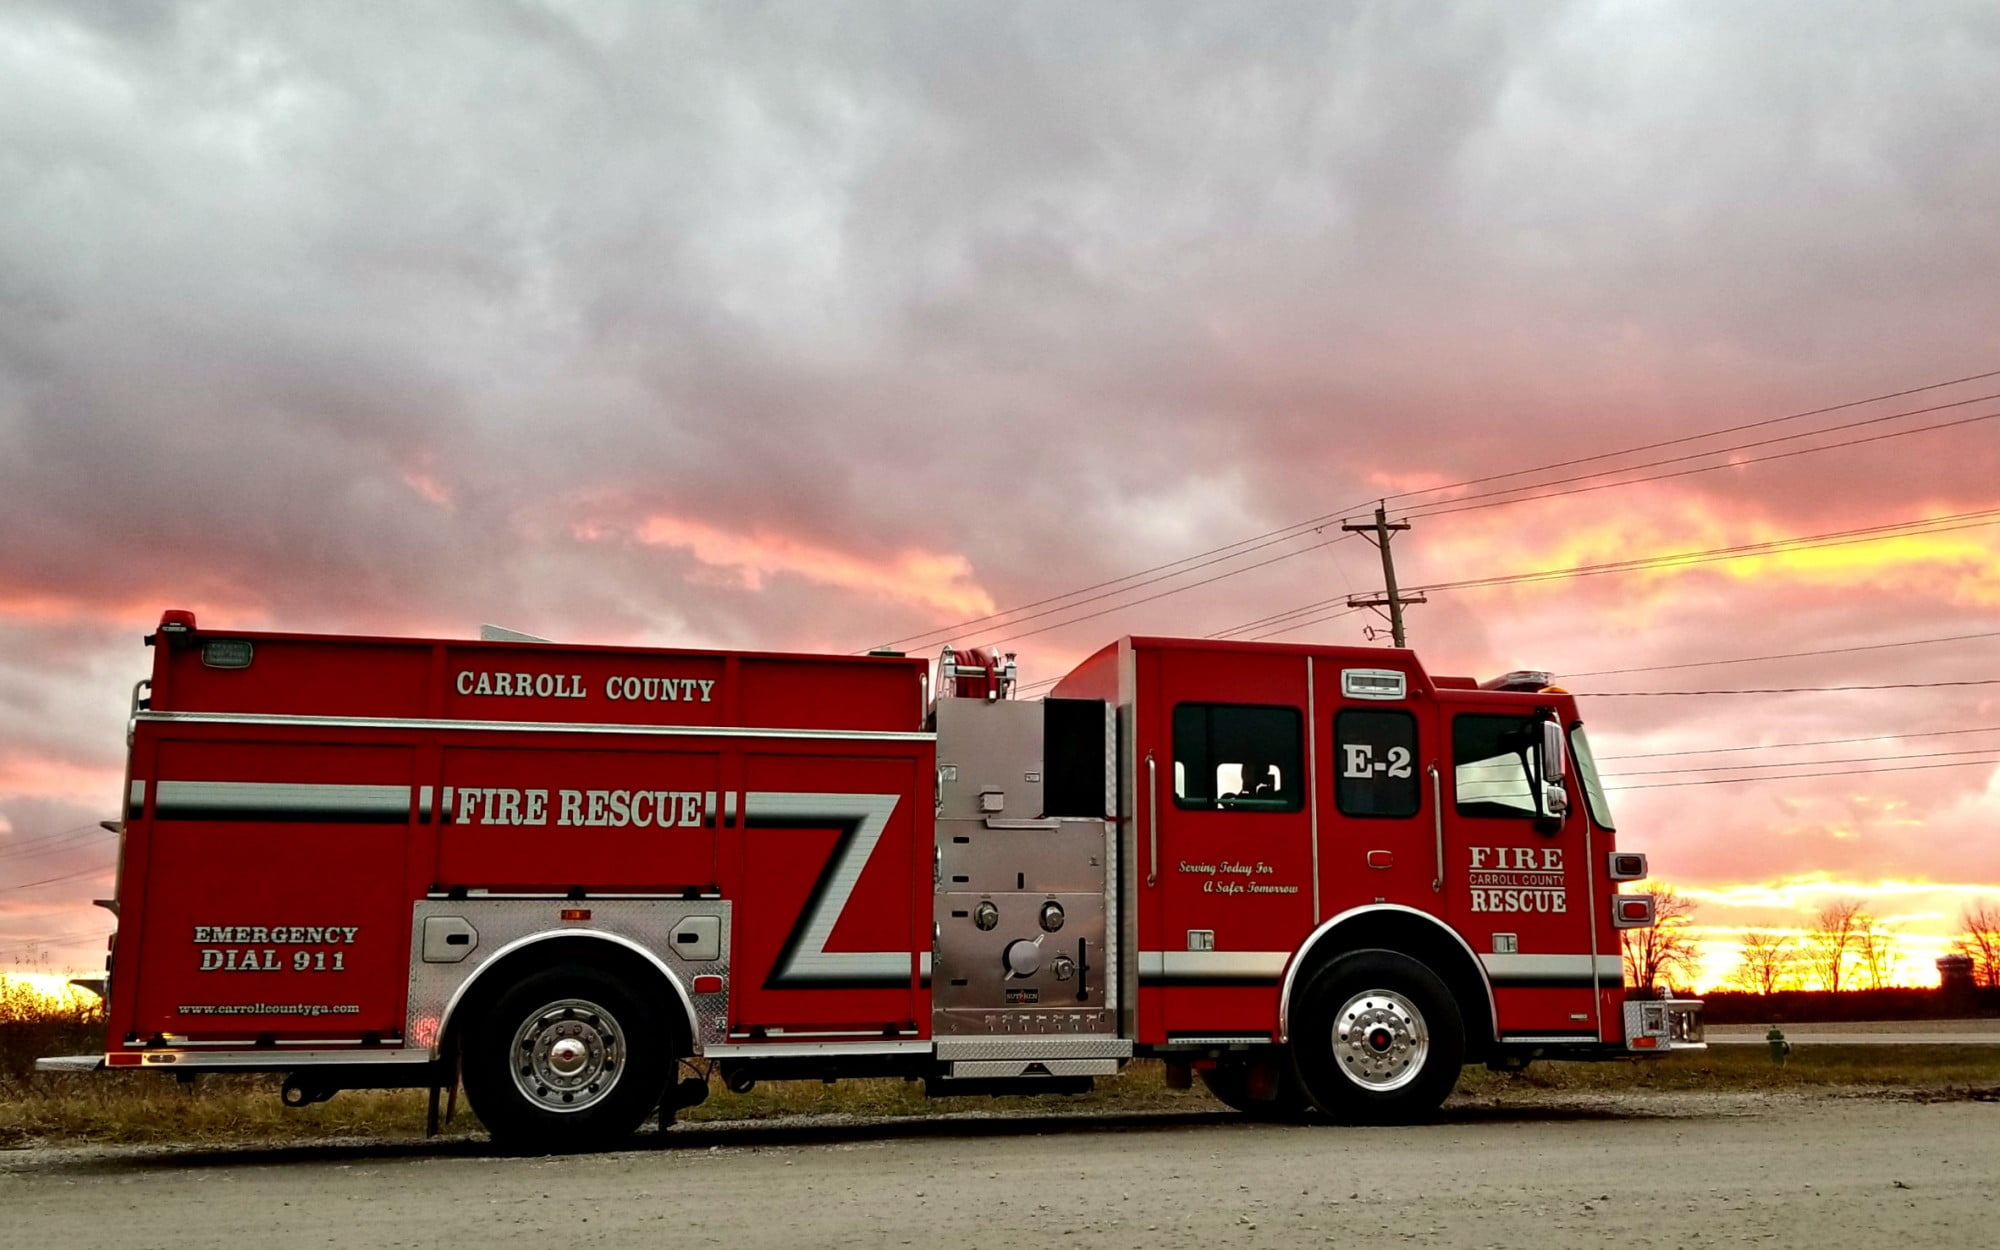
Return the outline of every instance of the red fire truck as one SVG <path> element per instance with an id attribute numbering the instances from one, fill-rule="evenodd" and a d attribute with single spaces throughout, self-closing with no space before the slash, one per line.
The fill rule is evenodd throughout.
<path id="1" fill-rule="evenodd" d="M 1015 700 L 1013 659 L 947 649 L 934 671 L 927 659 L 211 631 L 170 610 L 153 637 L 153 675 L 135 689 L 109 980 L 106 1054 L 44 1060 L 45 1067 L 281 1072 L 292 1104 L 378 1086 L 464 1090 L 496 1139 L 537 1148 L 601 1144 L 702 1098 L 708 1064 L 737 1090 L 761 1080 L 901 1075 L 937 1094 L 1072 1091 L 1147 1056 L 1248 1114 L 1378 1122 L 1434 1111 L 1465 1064 L 1643 1056 L 1702 1044 L 1698 1001 L 1627 1001 L 1618 933 L 1653 922 L 1648 896 L 1619 891 L 1648 872 L 1644 855 L 1620 849 L 1573 699 L 1536 672 L 1485 683 L 1428 674 L 1411 651 L 1126 637 L 1084 661 L 1040 701 Z"/>

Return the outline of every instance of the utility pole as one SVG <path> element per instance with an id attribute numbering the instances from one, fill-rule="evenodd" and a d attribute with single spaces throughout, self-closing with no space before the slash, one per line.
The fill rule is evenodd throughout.
<path id="1" fill-rule="evenodd" d="M 1407 521 L 1391 524 L 1386 517 L 1386 501 L 1381 501 L 1375 510 L 1373 523 L 1344 523 L 1341 528 L 1348 532 L 1360 533 L 1380 550 L 1385 582 L 1385 593 L 1380 595 L 1349 596 L 1349 607 L 1387 608 L 1394 646 L 1401 649 L 1407 645 L 1402 610 L 1404 604 L 1422 604 L 1428 601 L 1423 595 L 1404 596 L 1399 593 L 1391 549 L 1391 534 L 1412 528 Z"/>

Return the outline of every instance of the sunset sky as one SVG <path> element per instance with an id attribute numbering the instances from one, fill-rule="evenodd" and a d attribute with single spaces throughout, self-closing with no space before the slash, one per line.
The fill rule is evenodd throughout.
<path id="1" fill-rule="evenodd" d="M 1924 983 L 1967 901 L 2000 895 L 2000 683 L 2000 566 L 2000 9 L 1988 3 L 1052 4 L 20 3 L 0 13 L 0 968 L 91 969 L 101 957 L 114 841 L 127 698 L 161 608 L 187 607 L 215 627 L 472 635 L 484 621 L 568 641 L 822 649 L 1003 641 L 1037 682 L 1124 633 L 1218 634 L 1361 643 L 1374 619 L 1342 605 L 1382 585 L 1374 550 L 1338 529 L 1387 498 L 1403 585 L 1434 588 L 1410 616 L 1411 641 L 1435 672 L 1552 670 L 1584 703 L 1628 846 L 1697 903 L 1716 976 L 1742 926 L 1798 927 L 1828 898 L 1858 896 L 1899 935 L 1903 979 Z"/>

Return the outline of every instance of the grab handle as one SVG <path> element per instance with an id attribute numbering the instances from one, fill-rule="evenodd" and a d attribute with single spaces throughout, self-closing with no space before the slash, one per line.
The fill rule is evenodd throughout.
<path id="1" fill-rule="evenodd" d="M 1148 777 L 1149 829 L 1149 870 L 1147 881 L 1149 887 L 1156 885 L 1158 873 L 1158 814 L 1157 771 L 1154 753 L 1149 750 L 1146 760 Z"/>
<path id="2" fill-rule="evenodd" d="M 1444 829 L 1440 771 L 1435 762 L 1428 767 L 1432 785 L 1435 840 L 1436 873 L 1432 887 L 1434 892 L 1442 892 L 1445 876 L 1445 852 Z"/>

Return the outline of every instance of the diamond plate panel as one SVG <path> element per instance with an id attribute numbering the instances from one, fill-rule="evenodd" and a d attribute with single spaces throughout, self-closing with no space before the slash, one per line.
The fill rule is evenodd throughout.
<path id="1" fill-rule="evenodd" d="M 1133 1048 L 1131 1040 L 1112 1037 L 1092 1036 L 1045 1036 L 974 1037 L 941 1038 L 936 1041 L 936 1054 L 942 1060 L 1006 1060 L 1029 1061 L 1057 1058 L 1130 1058 Z"/>
<path id="2" fill-rule="evenodd" d="M 435 1055 L 447 1016 L 479 974 L 505 956 L 551 939 L 572 936 L 622 939 L 658 960 L 678 988 L 672 1008 L 691 1019 L 696 1054 L 725 1040 L 731 934 L 731 903 L 721 899 L 610 899 L 508 898 L 477 896 L 461 900 L 425 899 L 414 904 L 406 1038 Z M 421 958 L 424 921 L 434 917 L 455 917 L 471 925 L 477 937 L 472 951 L 459 963 L 424 963 Z M 719 957 L 709 960 L 684 960 L 673 949 L 672 934 L 683 919 L 700 916 L 719 919 L 721 934 Z M 692 990 L 696 976 L 720 977 L 720 990 L 698 995 Z M 588 909 L 588 921 L 562 921 L 559 913 L 565 909 Z"/>
<path id="3" fill-rule="evenodd" d="M 1119 1061 L 1115 1059 L 1076 1059 L 959 1061 L 948 1064 L 948 1074 L 951 1079 L 980 1079 L 1049 1076 L 1113 1075 L 1118 1071 Z"/>

